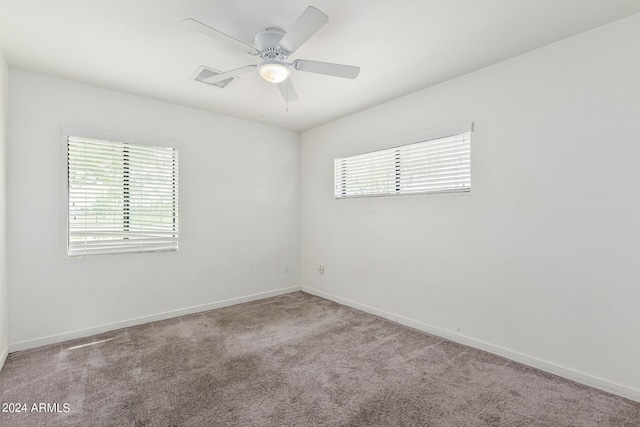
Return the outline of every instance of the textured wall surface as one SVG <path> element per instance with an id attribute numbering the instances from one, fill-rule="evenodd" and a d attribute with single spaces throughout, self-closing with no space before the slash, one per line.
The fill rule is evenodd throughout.
<path id="1" fill-rule="evenodd" d="M 210 308 L 211 304 L 299 287 L 299 137 L 297 133 L 20 70 L 11 69 L 8 185 L 9 221 L 10 345 L 12 350 L 69 338 L 82 333 L 149 319 L 202 305 Z M 60 126 L 103 130 L 177 140 L 183 145 L 180 153 L 179 252 L 68 258 L 66 254 L 66 156 Z"/>
<path id="2" fill-rule="evenodd" d="M 640 122 L 640 14 L 624 19 L 315 129 L 302 134 L 302 288 L 390 317 L 547 368 L 640 399 L 640 343 L 637 332 L 640 299 L 638 251 L 640 244 L 640 199 L 637 195 Z M 333 158 L 393 146 L 415 133 L 471 119 L 475 123 L 472 138 L 472 190 L 470 195 L 385 197 L 338 200 L 333 199 Z"/>

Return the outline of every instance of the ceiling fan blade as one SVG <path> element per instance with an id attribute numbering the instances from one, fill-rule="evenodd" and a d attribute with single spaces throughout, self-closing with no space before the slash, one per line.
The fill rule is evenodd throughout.
<path id="1" fill-rule="evenodd" d="M 225 72 L 200 80 L 202 82 L 211 84 L 215 83 L 234 77 L 238 76 L 239 74 L 243 74 L 256 69 L 258 67 L 255 65 L 248 65 L 236 69 Z"/>
<path id="2" fill-rule="evenodd" d="M 323 26 L 327 23 L 329 19 L 327 15 L 313 6 L 309 6 L 293 25 L 279 43 L 281 48 L 291 53 L 295 51 Z"/>
<path id="3" fill-rule="evenodd" d="M 257 51 L 255 47 L 232 37 L 194 19 L 189 18 L 182 21 L 182 25 L 187 28 L 224 43 L 232 47 L 252 54 Z"/>
<path id="4" fill-rule="evenodd" d="M 287 102 L 291 102 L 295 101 L 299 99 L 298 95 L 292 83 L 290 78 L 282 82 L 277 85 L 282 95 L 283 99 Z"/>
<path id="5" fill-rule="evenodd" d="M 306 60 L 297 60 L 292 64 L 296 70 L 334 76 L 338 77 L 354 79 L 359 75 L 360 67 L 322 62 Z"/>

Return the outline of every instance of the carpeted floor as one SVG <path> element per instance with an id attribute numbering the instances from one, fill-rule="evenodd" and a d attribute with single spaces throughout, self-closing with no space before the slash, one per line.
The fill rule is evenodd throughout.
<path id="1" fill-rule="evenodd" d="M 120 330 L 87 338 L 11 354 L 0 374 L 0 401 L 7 410 L 9 403 L 26 404 L 27 412 L 0 412 L 0 426 L 397 426 L 640 426 L 640 404 L 609 394 L 479 351 L 301 292 Z"/>

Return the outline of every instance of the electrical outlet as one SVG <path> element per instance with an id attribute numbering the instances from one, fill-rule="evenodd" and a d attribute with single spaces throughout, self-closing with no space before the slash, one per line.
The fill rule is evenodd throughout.
<path id="1" fill-rule="evenodd" d="M 325 266 L 322 264 L 320 264 L 318 270 L 320 274 L 324 274 L 325 270 Z"/>

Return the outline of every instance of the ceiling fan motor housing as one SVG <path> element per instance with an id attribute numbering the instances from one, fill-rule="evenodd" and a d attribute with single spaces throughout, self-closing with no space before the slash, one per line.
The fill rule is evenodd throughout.
<path id="1" fill-rule="evenodd" d="M 285 80 L 290 76 L 292 70 L 291 65 L 285 62 L 289 53 L 281 48 L 279 43 L 287 32 L 276 28 L 268 28 L 257 33 L 255 37 L 255 45 L 258 50 L 257 54 L 264 62 L 258 66 L 257 72 L 267 81 L 273 83 L 279 83 Z"/>
<path id="2" fill-rule="evenodd" d="M 287 33 L 285 31 L 275 28 L 268 28 L 258 32 L 255 36 L 254 43 L 258 51 L 261 53 L 264 51 L 278 50 L 284 52 L 279 47 L 279 43 L 285 35 Z"/>

